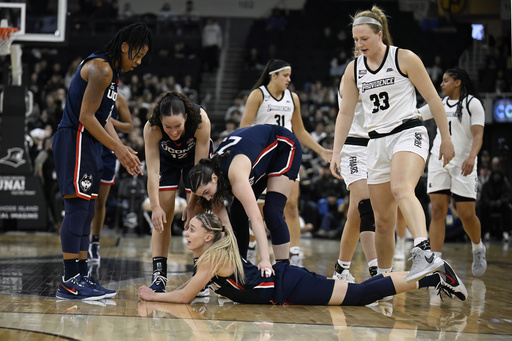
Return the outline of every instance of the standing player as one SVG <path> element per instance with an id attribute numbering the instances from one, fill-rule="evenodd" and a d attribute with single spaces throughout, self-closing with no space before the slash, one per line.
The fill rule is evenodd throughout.
<path id="1" fill-rule="evenodd" d="M 417 183 L 423 171 L 428 153 L 428 137 L 426 129 L 419 119 L 419 114 L 416 108 L 416 88 L 428 103 L 438 126 L 442 140 L 438 157 L 443 159 L 444 166 L 454 157 L 454 148 L 449 134 L 446 116 L 442 103 L 419 57 L 412 52 L 392 46 L 386 15 L 376 6 L 370 10 L 357 13 L 353 21 L 352 33 L 356 46 L 363 54 L 349 64 L 345 72 L 342 92 L 344 97 L 336 122 L 333 159 L 331 165 L 331 171 L 334 176 L 339 178 L 340 162 L 339 154 L 348 134 L 353 119 L 357 98 L 361 97 L 365 115 L 365 128 L 369 133 L 370 141 L 368 145 L 368 187 L 372 206 L 375 214 L 376 230 L 375 241 L 379 268 L 381 272 L 391 271 L 394 251 L 394 235 L 397 207 L 399 207 L 414 239 L 413 263 L 406 280 L 415 281 L 443 266 L 443 260 L 436 256 L 430 249 L 423 209 L 414 192 Z"/>
<path id="2" fill-rule="evenodd" d="M 103 168 L 98 195 L 95 204 L 95 214 L 91 226 L 92 233 L 91 236 L 91 241 L 89 245 L 88 261 L 99 263 L 101 258 L 99 253 L 100 245 L 100 236 L 106 214 L 106 203 L 111 187 L 115 182 L 116 158 L 114 152 L 103 145 L 102 159 L 103 163 Z M 133 130 L 133 124 L 130 112 L 126 100 L 122 94 L 118 93 L 115 107 L 110 118 L 110 120 L 115 129 L 127 134 Z"/>
<path id="3" fill-rule="evenodd" d="M 87 276 L 87 260 L 91 222 L 95 213 L 95 202 L 100 184 L 102 165 L 101 155 L 104 146 L 113 151 L 120 162 L 131 175 L 142 174 L 141 163 L 134 150 L 122 143 L 109 119 L 114 108 L 117 95 L 118 72 L 127 72 L 140 65 L 143 58 L 152 47 L 152 33 L 144 23 L 136 23 L 123 28 L 100 50 L 86 58 L 80 65 L 70 85 L 62 118 L 53 140 L 54 156 L 60 192 L 64 198 L 65 214 L 61 227 L 61 241 L 64 263 L 64 275 L 55 296 L 65 299 L 95 300 L 114 296 L 116 292 L 102 287 L 93 277 Z"/>
<path id="4" fill-rule="evenodd" d="M 368 134 L 364 128 L 364 113 L 361 102 L 358 101 L 355 108 L 354 117 L 350 130 L 340 153 L 340 175 L 344 180 L 347 188 L 350 192 L 347 217 L 340 242 L 340 248 L 339 257 L 336 263 L 333 278 L 353 283 L 356 281 L 349 271 L 352 259 L 357 243 L 360 237 L 362 248 L 368 263 L 369 271 L 372 277 L 376 275 L 378 270 L 377 257 L 375 249 L 375 220 L 368 190 L 367 179 L 368 175 L 367 168 L 367 145 L 369 141 Z M 342 77 L 338 96 L 339 107 L 341 107 L 344 76 Z M 356 49 L 355 56 L 360 54 Z"/>
<path id="5" fill-rule="evenodd" d="M 474 276 L 482 276 L 485 272 L 487 267 L 486 258 L 486 249 L 481 239 L 481 225 L 476 213 L 475 205 L 477 193 L 478 180 L 477 169 L 477 156 L 483 141 L 485 114 L 482 102 L 475 87 L 466 71 L 458 67 L 445 71 L 441 85 L 443 92 L 446 96 L 443 101 L 449 125 L 449 131 L 455 146 L 456 156 L 444 167 L 438 159 L 438 152 L 441 141 L 439 130 L 434 140 L 428 166 L 428 190 L 432 207 L 432 218 L 429 231 L 432 249 L 439 258 L 441 256 L 445 235 L 445 221 L 451 196 L 455 199 L 456 209 L 465 230 L 472 243 L 473 256 L 472 271 Z M 419 110 L 424 120 L 432 118 L 429 107 L 425 106 Z"/>
<path id="6" fill-rule="evenodd" d="M 192 191 L 201 198 L 200 202 L 203 209 L 211 208 L 222 220 L 225 226 L 232 226 L 237 237 L 240 254 L 245 258 L 249 240 L 248 218 L 258 244 L 260 259 L 258 267 L 263 277 L 266 269 L 271 269 L 270 257 L 263 219 L 256 201 L 263 191 L 267 189 L 263 210 L 265 223 L 271 235 L 273 250 L 277 262 L 289 262 L 290 234 L 284 218 L 283 210 L 292 187 L 297 178 L 302 158 L 301 146 L 294 134 L 287 129 L 276 125 L 257 125 L 239 129 L 230 134 L 219 146 L 211 160 L 204 159 L 190 171 L 189 175 Z M 236 209 L 232 204 L 230 211 L 232 222 L 231 225 L 224 202 L 232 194 L 241 207 Z"/>
<path id="7" fill-rule="evenodd" d="M 152 281 L 150 288 L 157 292 L 165 292 L 165 287 L 167 280 L 167 256 L 170 248 L 172 223 L 175 212 L 175 200 L 182 177 L 188 200 L 195 200 L 190 197 L 190 187 L 188 174 L 191 168 L 203 158 L 208 158 L 211 154 L 210 127 L 210 121 L 205 110 L 198 105 L 191 102 L 185 95 L 175 92 L 170 92 L 162 95 L 157 102 L 151 115 L 144 127 L 145 154 L 147 167 L 147 187 L 152 213 L 152 221 L 153 227 L 151 244 L 152 248 L 153 270 Z M 202 294 L 207 295 L 208 291 Z"/>
<path id="8" fill-rule="evenodd" d="M 314 151 L 322 157 L 325 162 L 330 162 L 332 151 L 322 147 L 314 140 L 304 127 L 301 115 L 299 98 L 297 94 L 287 89 L 291 79 L 292 68 L 289 63 L 278 59 L 271 59 L 267 64 L 260 77 L 254 86 L 247 100 L 240 124 L 241 128 L 259 124 L 270 124 L 283 126 L 293 132 L 301 143 Z M 284 211 L 285 217 L 290 233 L 290 261 L 292 265 L 303 266 L 300 254 L 300 226 L 298 205 L 299 195 L 299 182 L 295 181 L 287 201 Z M 234 202 L 235 207 L 239 204 Z"/>

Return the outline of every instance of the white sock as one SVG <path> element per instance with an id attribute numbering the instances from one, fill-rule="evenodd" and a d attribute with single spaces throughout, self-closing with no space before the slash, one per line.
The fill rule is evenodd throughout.
<path id="1" fill-rule="evenodd" d="M 473 251 L 483 249 L 484 247 L 484 243 L 483 245 L 482 240 L 480 240 L 480 242 L 476 244 L 474 243 L 472 243 L 472 249 Z"/>
<path id="2" fill-rule="evenodd" d="M 384 268 L 378 268 L 377 271 L 378 274 L 388 273 L 392 272 L 392 268 L 382 269 Z"/>
<path id="3" fill-rule="evenodd" d="M 419 238 L 415 238 L 414 241 L 414 245 L 415 247 L 419 245 L 422 242 L 428 239 L 424 237 L 417 237 Z"/>
<path id="4" fill-rule="evenodd" d="M 378 266 L 377 258 L 373 259 L 369 262 L 368 263 L 368 267 L 377 266 Z"/>
<path id="5" fill-rule="evenodd" d="M 433 252 L 435 255 L 437 257 L 441 259 L 442 259 L 442 252 L 437 251 L 433 251 Z"/>
<path id="6" fill-rule="evenodd" d="M 338 259 L 338 264 L 344 269 L 349 269 L 351 264 L 351 262 L 345 262 Z"/>
<path id="7" fill-rule="evenodd" d="M 290 247 L 290 253 L 293 254 L 299 254 L 300 252 L 300 247 L 298 246 L 294 246 L 296 247 Z"/>

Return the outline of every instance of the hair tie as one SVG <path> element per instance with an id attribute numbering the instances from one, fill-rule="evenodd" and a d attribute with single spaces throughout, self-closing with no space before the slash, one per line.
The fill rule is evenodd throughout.
<path id="1" fill-rule="evenodd" d="M 361 16 L 355 19 L 354 20 L 352 26 L 355 26 L 365 24 L 372 24 L 377 25 L 382 28 L 382 24 L 377 20 L 371 17 L 365 16 Z"/>
<path id="2" fill-rule="evenodd" d="M 221 232 L 225 232 L 225 227 L 223 224 L 222 227 Z"/>

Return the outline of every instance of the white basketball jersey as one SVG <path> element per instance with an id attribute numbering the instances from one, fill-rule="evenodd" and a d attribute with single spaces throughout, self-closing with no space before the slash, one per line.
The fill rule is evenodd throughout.
<path id="1" fill-rule="evenodd" d="M 368 139 L 369 137 L 367 132 L 364 127 L 365 118 L 362 103 L 358 101 L 355 108 L 353 121 L 352 122 L 348 135 L 350 137 L 364 138 Z M 338 104 L 340 108 L 342 99 L 338 92 Z"/>
<path id="2" fill-rule="evenodd" d="M 355 64 L 354 76 L 362 101 L 365 114 L 365 128 L 367 132 L 376 131 L 379 133 L 388 133 L 408 119 L 419 117 L 416 107 L 417 104 L 415 88 L 407 76 L 402 73 L 399 68 L 397 55 L 399 49 L 394 46 L 388 46 L 382 63 L 377 70 L 373 70 L 369 69 L 364 54 L 358 57 Z"/>
<path id="3" fill-rule="evenodd" d="M 264 124 L 269 124 L 282 126 L 292 131 L 291 121 L 295 107 L 291 92 L 287 88 L 283 93 L 283 97 L 279 100 L 275 99 L 264 85 L 263 85 L 258 88 L 262 91 L 263 97 L 263 101 L 259 107 L 253 122 L 253 125 Z"/>
<path id="4" fill-rule="evenodd" d="M 450 162 L 460 166 L 470 153 L 473 141 L 471 130 L 471 125 L 479 125 L 484 126 L 485 122 L 485 111 L 480 101 L 471 95 L 461 100 L 462 106 L 460 116 L 457 112 L 457 108 L 459 100 L 450 100 L 447 96 L 443 100 L 444 107 L 447 115 L 449 130 L 455 150 L 455 158 Z M 438 157 L 441 143 L 441 136 L 438 128 L 431 151 L 432 155 Z"/>

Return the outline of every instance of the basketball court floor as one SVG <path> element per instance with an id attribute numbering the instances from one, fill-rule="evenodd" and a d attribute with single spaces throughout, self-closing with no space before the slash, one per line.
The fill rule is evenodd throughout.
<path id="1" fill-rule="evenodd" d="M 152 271 L 150 237 L 116 236 L 103 237 L 101 245 L 101 265 L 93 269 L 103 285 L 119 292 L 113 299 L 91 302 L 57 300 L 55 295 L 62 271 L 59 236 L 55 234 L 17 233 L 0 234 L 0 340 L 175 340 L 415 340 L 512 340 L 512 253 L 507 244 L 495 241 L 488 244 L 488 268 L 484 277 L 476 278 L 471 273 L 471 246 L 463 243 L 445 245 L 444 258 L 450 262 L 467 287 L 470 297 L 464 302 L 446 297 L 440 305 L 431 305 L 428 290 L 423 289 L 397 295 L 390 301 L 383 301 L 372 307 L 246 305 L 234 303 L 213 293 L 209 297 L 197 299 L 190 304 L 176 304 L 144 302 L 137 298 L 137 288 L 143 284 L 149 284 Z M 302 243 L 305 255 L 304 266 L 317 273 L 330 276 L 338 254 L 339 241 L 303 238 Z M 174 237 L 169 256 L 169 281 L 166 288 L 171 291 L 187 280 L 192 273 L 192 255 L 185 247 L 182 237 Z M 353 260 L 352 271 L 358 282 L 369 277 L 362 252 L 359 246 Z M 411 261 L 394 263 L 395 270 L 409 269 Z"/>

